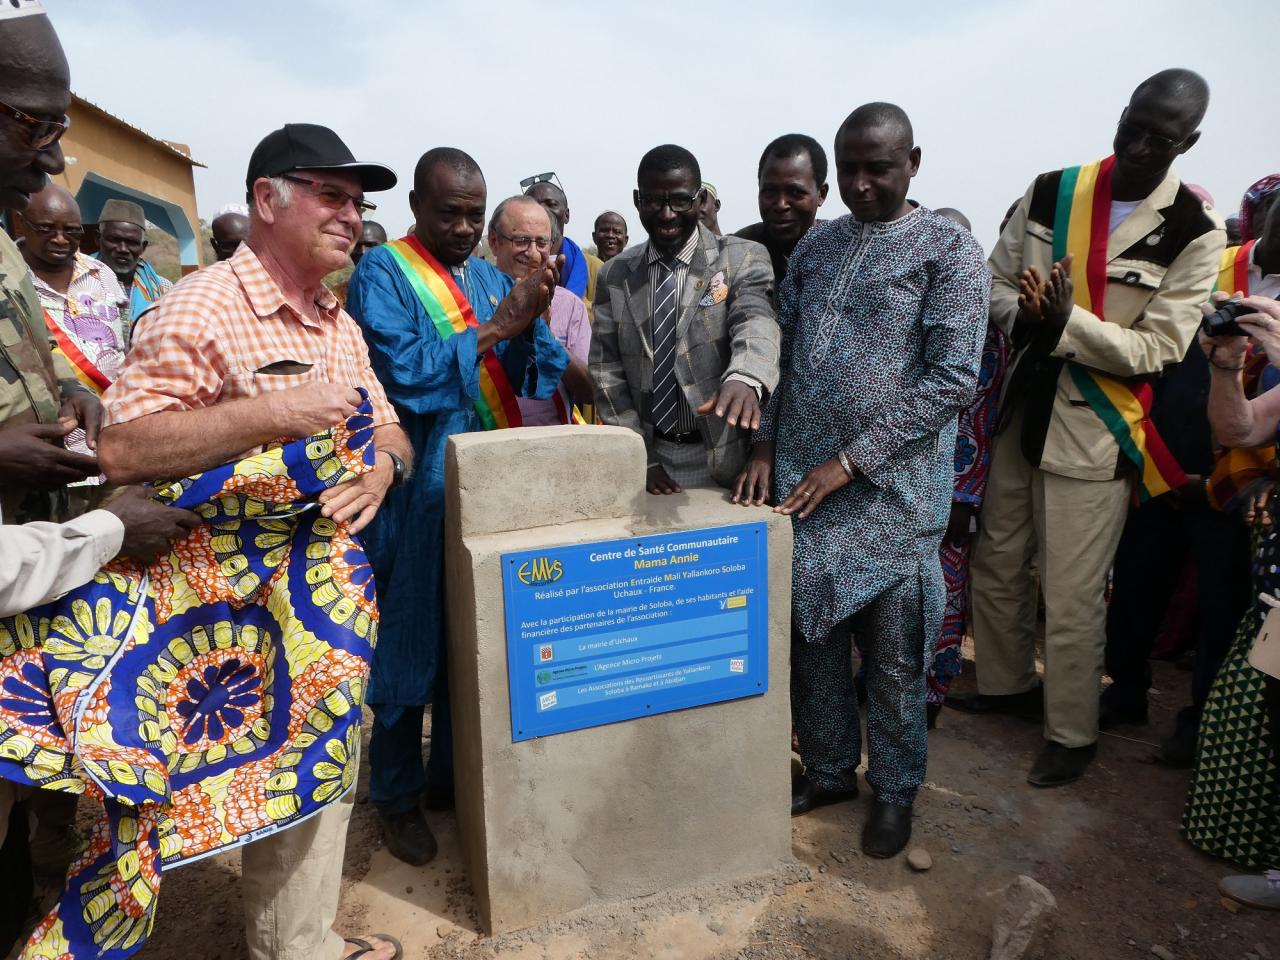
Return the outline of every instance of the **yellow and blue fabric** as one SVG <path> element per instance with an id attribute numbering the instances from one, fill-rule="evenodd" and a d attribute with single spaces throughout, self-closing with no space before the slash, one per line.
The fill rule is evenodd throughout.
<path id="1" fill-rule="evenodd" d="M 294 826 L 342 796 L 355 782 L 361 709 L 378 626 L 372 575 L 363 550 L 344 525 L 322 516 L 316 499 L 326 490 L 373 468 L 372 419 L 368 398 L 345 425 L 170 484 L 156 492 L 157 500 L 195 511 L 205 522 L 150 568 L 117 558 L 86 585 L 53 603 L 0 622 L 0 776 L 26 786 L 88 795 L 102 804 L 87 847 L 71 865 L 62 899 L 32 934 L 22 955 L 25 960 L 119 960 L 134 954 L 150 935 L 163 871 Z"/>
<path id="2" fill-rule="evenodd" d="M 172 283 L 162 276 L 145 260 L 139 260 L 129 294 L 130 302 L 130 318 L 134 320 L 153 303 L 172 287 Z"/>

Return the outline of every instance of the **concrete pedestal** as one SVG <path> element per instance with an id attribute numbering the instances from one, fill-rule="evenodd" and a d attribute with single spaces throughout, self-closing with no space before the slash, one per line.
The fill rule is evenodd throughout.
<path id="1" fill-rule="evenodd" d="M 647 896 L 683 886 L 768 872 L 791 860 L 789 801 L 789 638 L 792 538 L 790 521 L 764 509 L 732 505 L 723 490 L 698 490 L 670 496 L 650 496 L 642 490 L 647 458 L 640 437 L 620 427 L 531 427 L 452 437 L 447 456 L 447 556 L 450 678 L 454 724 L 457 815 L 462 845 L 485 927 L 491 934 L 509 931 L 601 901 Z M 506 552 L 749 522 L 768 521 L 769 683 L 764 695 L 512 743 L 501 556 Z"/>

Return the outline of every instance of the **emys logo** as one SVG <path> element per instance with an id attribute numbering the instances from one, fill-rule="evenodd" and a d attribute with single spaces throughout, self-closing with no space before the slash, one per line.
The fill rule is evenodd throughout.
<path id="1" fill-rule="evenodd" d="M 553 583 L 561 579 L 564 573 L 563 563 L 559 560 L 553 561 L 544 556 L 524 562 L 517 570 L 517 578 L 526 585 Z"/>

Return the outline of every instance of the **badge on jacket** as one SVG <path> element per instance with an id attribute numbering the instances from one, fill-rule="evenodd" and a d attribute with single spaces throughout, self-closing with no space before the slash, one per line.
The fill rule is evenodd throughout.
<path id="1" fill-rule="evenodd" d="M 709 288 L 699 302 L 699 306 L 708 307 L 721 303 L 727 298 L 728 290 L 723 271 L 719 271 L 710 279 Z"/>

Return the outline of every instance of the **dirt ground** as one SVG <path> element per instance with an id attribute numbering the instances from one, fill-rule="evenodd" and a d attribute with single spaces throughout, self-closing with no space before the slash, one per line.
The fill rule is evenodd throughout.
<path id="1" fill-rule="evenodd" d="M 348 843 L 339 931 L 354 934 L 388 931 L 403 940 L 406 958 L 552 960 L 651 958 L 670 960 L 778 960 L 795 957 L 982 960 L 989 955 L 991 919 L 1000 899 L 994 892 L 1022 873 L 1034 878 L 1055 894 L 1059 912 L 1037 955 L 1045 960 L 1148 957 L 1158 945 L 1180 960 L 1245 960 L 1249 955 L 1280 958 L 1280 915 L 1228 910 L 1216 892 L 1217 880 L 1234 869 L 1193 851 L 1177 832 L 1188 774 L 1157 763 L 1155 743 L 1171 729 L 1173 713 L 1186 701 L 1190 674 L 1170 664 L 1157 663 L 1151 725 L 1103 736 L 1097 759 L 1084 781 L 1059 790 L 1037 791 L 1023 780 L 1041 740 L 1038 726 L 1005 718 L 975 718 L 945 709 L 930 739 L 929 778 L 919 798 L 913 844 L 930 852 L 934 866 L 926 873 L 913 873 L 903 859 L 873 862 L 859 853 L 859 833 L 869 800 L 825 808 L 793 821 L 794 866 L 768 877 L 668 893 L 638 902 L 604 905 L 523 933 L 494 938 L 481 935 L 451 814 L 431 814 L 442 852 L 424 869 L 404 865 L 382 849 L 375 811 L 367 801 L 367 768 L 362 774 Z M 144 960 L 241 960 L 246 957 L 240 917 L 239 856 L 233 853 L 179 869 L 165 876 L 157 925 Z"/>

